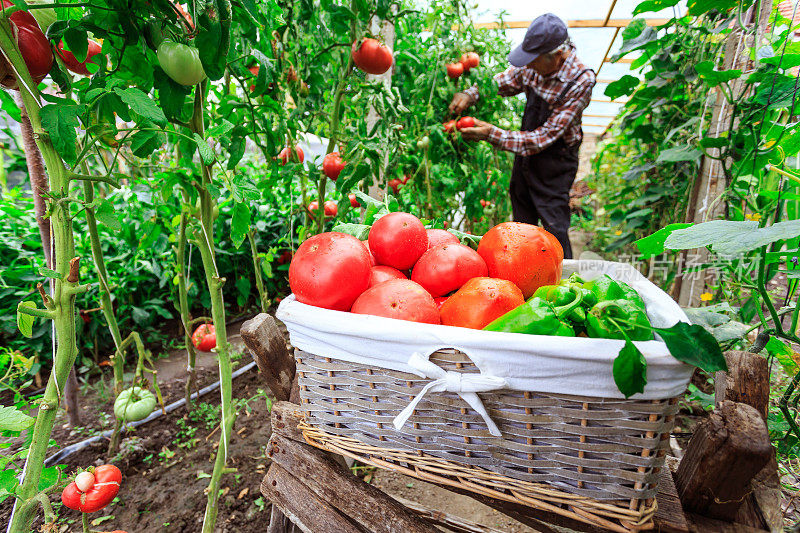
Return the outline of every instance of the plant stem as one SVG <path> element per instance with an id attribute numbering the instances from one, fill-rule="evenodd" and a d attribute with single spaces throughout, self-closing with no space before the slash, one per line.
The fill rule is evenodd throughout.
<path id="1" fill-rule="evenodd" d="M 213 224 L 213 206 L 214 200 L 206 187 L 211 181 L 211 168 L 201 162 L 202 170 L 202 183 L 198 190 L 201 202 L 200 217 L 200 228 L 194 230 L 194 239 L 200 251 L 211 299 L 213 323 L 215 327 L 216 345 L 219 366 L 222 420 L 220 441 L 212 474 L 207 491 L 208 500 L 203 523 L 203 533 L 213 533 L 217 515 L 220 481 L 226 466 L 229 442 L 235 415 L 232 402 L 232 367 L 227 339 L 224 303 L 222 288 L 226 280 L 220 277 L 215 262 Z M 193 132 L 205 139 L 204 126 L 204 95 L 207 81 L 195 87 L 194 111 L 191 123 Z"/>
<path id="2" fill-rule="evenodd" d="M 13 533 L 31 532 L 37 506 L 27 505 L 37 497 L 45 458 L 59 403 L 64 390 L 67 378 L 77 356 L 75 318 L 75 297 L 84 289 L 79 284 L 79 259 L 75 257 L 74 239 L 68 204 L 53 202 L 50 216 L 54 240 L 54 269 L 61 275 L 55 281 L 55 288 L 53 296 L 56 350 L 53 359 L 53 366 L 33 429 L 32 441 L 26 461 L 23 482 L 16 492 L 20 504 L 17 512 L 12 515 L 9 530 Z M 7 20 L 0 20 L 0 48 L 22 78 L 19 83 L 22 102 L 28 114 L 37 144 L 43 156 L 50 180 L 50 189 L 55 196 L 67 196 L 69 185 L 67 170 L 42 126 L 38 94 L 17 45 Z"/>
<path id="3" fill-rule="evenodd" d="M 247 234 L 250 246 L 256 284 L 260 299 L 261 309 L 262 313 L 267 313 L 269 306 L 269 298 L 264 286 L 262 275 L 261 263 L 261 259 L 258 255 L 255 239 L 255 228 L 251 227 Z"/>
<path id="4" fill-rule="evenodd" d="M 192 320 L 188 303 L 188 272 L 186 268 L 186 254 L 188 214 L 188 194 L 184 193 L 177 241 L 176 256 L 176 262 L 178 282 L 178 304 L 177 309 L 179 313 L 184 331 L 185 343 L 187 354 L 187 380 L 185 386 L 186 410 L 191 411 L 191 399 L 192 389 L 196 387 L 196 352 L 191 340 L 192 331 L 191 326 Z"/>

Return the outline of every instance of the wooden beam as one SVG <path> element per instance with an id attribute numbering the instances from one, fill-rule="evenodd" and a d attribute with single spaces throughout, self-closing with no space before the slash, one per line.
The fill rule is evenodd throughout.
<path id="1" fill-rule="evenodd" d="M 606 16 L 603 22 L 603 26 L 607 26 L 614 9 L 615 6 L 617 2 L 617 0 L 613 0 L 610 6 Z"/>
<path id="2" fill-rule="evenodd" d="M 608 98 L 605 98 L 597 97 L 595 98 L 591 98 L 591 102 L 611 103 L 622 104 L 623 104 L 629 101 L 629 98 L 622 98 L 622 97 L 612 100 Z"/>
<path id="3" fill-rule="evenodd" d="M 767 463 L 774 453 L 765 422 L 758 411 L 749 405 L 726 400 L 722 402 L 708 418 L 698 425 L 675 474 L 675 480 L 684 510 L 721 520 L 732 521 L 750 490 L 750 481 Z"/>
<path id="4" fill-rule="evenodd" d="M 240 334 L 246 346 L 250 352 L 266 382 L 275 398 L 280 401 L 289 399 L 296 368 L 294 359 L 287 348 L 285 338 L 273 317 L 265 313 L 261 313 L 246 322 L 241 327 Z"/>
<path id="5" fill-rule="evenodd" d="M 623 28 L 629 25 L 632 19 L 577 19 L 566 21 L 568 28 Z M 491 22 L 475 23 L 473 27 L 481 29 L 527 29 L 533 21 L 531 20 L 523 20 L 521 21 L 505 21 L 501 24 L 500 22 Z M 659 26 L 667 23 L 671 19 L 663 18 L 651 18 L 644 21 L 650 26 Z"/>
<path id="6" fill-rule="evenodd" d="M 743 351 L 729 351 L 724 354 L 728 368 L 728 372 L 718 371 L 715 375 L 715 400 L 717 404 L 727 400 L 742 403 L 749 405 L 758 411 L 762 419 L 766 422 L 770 391 L 769 372 L 766 358 L 759 355 Z"/>
<path id="7" fill-rule="evenodd" d="M 583 117 L 600 118 L 609 118 L 611 119 L 616 118 L 616 115 L 598 114 L 593 114 L 585 113 L 581 116 Z"/>

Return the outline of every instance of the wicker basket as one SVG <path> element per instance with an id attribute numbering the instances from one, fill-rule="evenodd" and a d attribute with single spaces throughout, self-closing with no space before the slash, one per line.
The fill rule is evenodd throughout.
<path id="1" fill-rule="evenodd" d="M 330 358 L 295 350 L 301 398 L 306 417 L 302 427 L 306 440 L 314 446 L 350 456 L 368 464 L 558 514 L 620 532 L 652 529 L 659 468 L 663 466 L 668 437 L 677 411 L 677 399 L 625 400 L 502 390 L 479 395 L 503 436 L 491 436 L 483 419 L 454 392 L 426 395 L 403 430 L 397 432 L 391 422 L 429 380 L 410 374 Z M 429 358 L 443 369 L 469 373 L 480 372 L 465 354 L 454 350 L 439 350 Z"/>

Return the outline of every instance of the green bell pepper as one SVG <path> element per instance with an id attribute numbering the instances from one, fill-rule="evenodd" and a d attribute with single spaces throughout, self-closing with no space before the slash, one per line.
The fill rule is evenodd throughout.
<path id="1" fill-rule="evenodd" d="M 559 285 L 554 285 L 539 287 L 532 297 L 538 297 L 547 301 L 555 307 L 571 306 L 571 309 L 563 315 L 568 319 L 579 323 L 583 323 L 586 317 L 584 306 L 587 310 L 592 304 L 584 301 L 584 296 L 591 296 L 591 293 L 578 285 L 569 283 L 565 280 Z"/>
<path id="2" fill-rule="evenodd" d="M 560 318 L 580 303 L 576 300 L 565 306 L 553 307 L 550 302 L 539 297 L 533 297 L 521 305 L 490 323 L 483 330 L 541 335 L 575 336 L 574 329 Z"/>
<path id="3" fill-rule="evenodd" d="M 623 290 L 619 282 L 618 282 L 607 275 L 604 275 L 586 283 L 582 287 L 593 293 L 599 302 L 607 300 L 615 300 L 625 297 Z"/>
<path id="4" fill-rule="evenodd" d="M 592 307 L 587 317 L 586 324 L 587 336 L 594 338 L 624 339 L 623 330 L 631 340 L 643 341 L 653 339 L 652 327 L 644 309 L 634 302 L 624 299 L 602 301 Z"/>

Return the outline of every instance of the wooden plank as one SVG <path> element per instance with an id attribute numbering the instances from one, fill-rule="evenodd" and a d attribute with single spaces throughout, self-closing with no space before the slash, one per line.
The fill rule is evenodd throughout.
<path id="1" fill-rule="evenodd" d="M 348 470 L 335 462 L 322 451 L 309 445 L 290 440 L 274 432 L 270 440 L 267 452 L 273 462 L 303 481 L 304 485 L 320 500 L 325 502 L 369 531 L 376 533 L 438 533 L 438 529 L 378 489 L 355 476 Z"/>
<path id="2" fill-rule="evenodd" d="M 769 460 L 773 453 L 766 426 L 759 413 L 751 406 L 726 400 L 704 421 L 698 425 L 675 475 L 675 480 L 681 502 L 685 510 L 713 518 L 732 521 L 750 489 L 750 482 Z"/>
<path id="3" fill-rule="evenodd" d="M 301 432 L 297 429 L 297 425 L 304 417 L 299 405 L 289 402 L 273 402 L 271 413 L 272 431 L 286 438 L 300 442 L 305 442 Z"/>
<path id="4" fill-rule="evenodd" d="M 404 506 L 430 522 L 457 533 L 504 533 L 503 531 L 487 526 L 475 523 L 454 515 L 441 511 L 428 508 L 423 505 L 393 494 L 392 498 L 396 500 Z"/>
<path id="5" fill-rule="evenodd" d="M 261 493 L 280 509 L 283 514 L 304 533 L 363 533 L 367 531 L 354 524 L 315 494 L 299 480 L 282 468 L 273 464 L 270 468 L 261 486 Z"/>
<path id="6" fill-rule="evenodd" d="M 689 529 L 691 533 L 763 533 L 764 530 L 751 527 L 746 525 L 735 523 L 722 521 L 699 515 L 687 513 L 687 519 L 689 522 Z"/>
<path id="7" fill-rule="evenodd" d="M 770 391 L 769 386 L 769 371 L 766 358 L 759 355 L 743 351 L 727 351 L 725 357 L 728 367 L 728 372 L 718 371 L 715 376 L 715 399 L 717 404 L 727 400 L 746 404 L 756 409 L 766 422 Z"/>
<path id="8" fill-rule="evenodd" d="M 689 529 L 688 523 L 681 504 L 674 481 L 673 476 L 669 468 L 665 465 L 659 473 L 659 481 L 657 494 L 656 498 L 658 506 L 654 519 L 655 530 L 664 533 L 688 533 Z"/>
<path id="9" fill-rule="evenodd" d="M 292 383 L 295 376 L 295 362 L 286 345 L 286 341 L 274 318 L 266 313 L 260 313 L 255 317 L 243 323 L 240 333 L 245 344 L 250 352 L 273 395 L 278 400 L 286 400 L 290 398 Z"/>
<path id="10" fill-rule="evenodd" d="M 633 19 L 578 19 L 565 21 L 569 28 L 623 28 L 628 26 Z M 533 21 L 531 20 L 522 20 L 520 21 L 505 21 L 501 24 L 500 22 L 491 22 L 475 23 L 473 27 L 481 29 L 527 29 Z M 650 26 L 659 26 L 667 23 L 671 19 L 663 18 L 649 18 L 644 21 Z"/>

